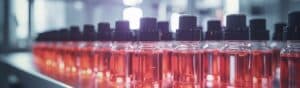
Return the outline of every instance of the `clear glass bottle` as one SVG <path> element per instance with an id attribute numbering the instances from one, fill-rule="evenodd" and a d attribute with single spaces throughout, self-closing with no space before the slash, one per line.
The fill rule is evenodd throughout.
<path id="1" fill-rule="evenodd" d="M 173 34 L 174 33 L 170 32 L 169 27 L 169 22 L 165 21 L 161 21 L 157 23 L 157 27 L 160 32 L 160 44 L 162 51 L 162 87 L 172 87 L 173 79 L 174 74 L 173 74 L 171 70 L 172 60 L 172 56 L 174 48 L 174 41 Z"/>
<path id="2" fill-rule="evenodd" d="M 280 68 L 279 70 L 280 65 L 279 67 L 280 57 L 280 51 L 284 48 L 285 44 L 285 42 L 283 40 L 283 33 L 284 29 L 286 26 L 286 24 L 284 23 L 276 23 L 275 26 L 275 32 L 273 34 L 273 39 L 270 43 L 270 47 L 271 47 L 273 52 L 273 56 L 271 56 L 275 59 L 272 60 L 272 73 L 273 77 L 276 82 L 279 82 L 279 74 Z"/>
<path id="3" fill-rule="evenodd" d="M 176 32 L 176 40 L 177 40 L 174 44 L 174 50 L 172 54 L 172 62 L 171 69 L 174 75 L 174 83 L 173 87 L 183 87 L 181 88 L 190 87 L 194 87 L 198 85 L 200 83 L 202 83 L 202 67 L 201 50 L 201 46 L 199 42 L 201 38 L 201 30 L 197 30 L 196 25 L 197 21 L 195 16 L 181 16 L 179 20 L 179 28 Z"/>
<path id="4" fill-rule="evenodd" d="M 135 45 L 133 45 L 135 44 L 131 41 L 134 40 L 132 32 L 130 30 L 128 21 L 117 21 L 115 26 L 116 28 L 114 32 L 113 33 L 113 41 L 111 49 L 111 57 L 109 62 L 110 72 L 111 76 L 110 81 L 112 83 L 112 87 L 123 87 L 121 88 L 129 87 L 130 82 L 129 73 L 129 60 L 132 59 L 133 50 Z"/>
<path id="5" fill-rule="evenodd" d="M 83 38 L 83 42 L 80 42 L 78 48 L 79 48 L 78 59 L 77 61 L 79 73 L 78 72 L 79 83 L 79 87 L 84 88 L 90 88 L 94 87 L 94 80 L 93 82 L 94 76 L 94 72 L 92 68 L 93 68 L 94 55 L 95 47 L 94 47 L 96 43 L 95 44 L 96 37 L 96 33 L 93 25 L 84 25 Z"/>
<path id="6" fill-rule="evenodd" d="M 300 11 L 297 11 L 289 13 L 288 18 L 288 26 L 284 33 L 285 34 L 285 38 L 287 41 L 286 47 L 281 51 L 280 58 L 280 87 L 283 88 L 296 88 L 300 87 L 300 74 L 299 76 L 300 70 L 300 48 L 300 20 L 299 22 L 300 16 Z"/>
<path id="7" fill-rule="evenodd" d="M 271 47 L 270 48 L 268 44 L 269 36 L 269 32 L 266 28 L 266 20 L 264 19 L 251 19 L 250 22 L 250 27 L 251 33 L 250 31 L 251 46 L 251 69 L 251 73 L 253 76 L 253 87 L 262 88 L 269 88 L 273 86 L 272 66 L 273 58 L 273 53 Z"/>
<path id="8" fill-rule="evenodd" d="M 156 19 L 155 18 L 145 17 L 146 18 L 141 18 L 140 24 L 141 24 L 139 33 L 138 38 L 139 40 L 135 49 L 134 50 L 133 56 L 130 62 L 130 75 L 132 86 L 137 87 L 161 87 L 162 76 L 161 65 L 162 51 L 158 41 L 159 39 L 159 32 L 156 27 L 157 27 Z"/>
<path id="9" fill-rule="evenodd" d="M 221 22 L 218 20 L 211 20 L 207 22 L 207 32 L 206 32 L 204 44 L 202 48 L 203 50 L 203 58 L 202 56 L 203 62 L 202 64 L 203 68 L 203 86 L 206 87 L 218 87 L 220 83 L 220 65 L 221 61 L 220 52 L 220 47 L 221 49 L 223 45 L 222 40 L 222 35 L 223 35 L 222 31 Z"/>
<path id="10" fill-rule="evenodd" d="M 221 65 L 220 71 L 221 73 L 220 78 L 221 76 L 222 87 L 250 87 L 252 84 L 251 68 L 250 51 L 249 36 L 249 32 L 247 27 L 246 26 L 246 16 L 241 14 L 233 14 L 227 16 L 226 29 L 224 33 L 224 44 L 225 44 L 221 50 L 221 62 L 220 67 Z"/>
<path id="11" fill-rule="evenodd" d="M 109 62 L 111 57 L 112 39 L 112 31 L 109 23 L 102 22 L 98 24 L 97 41 L 97 42 L 94 47 L 95 48 L 94 55 L 93 66 L 93 70 L 95 77 L 94 81 L 95 83 L 95 88 L 109 87 L 109 79 L 111 76 L 109 69 Z"/>

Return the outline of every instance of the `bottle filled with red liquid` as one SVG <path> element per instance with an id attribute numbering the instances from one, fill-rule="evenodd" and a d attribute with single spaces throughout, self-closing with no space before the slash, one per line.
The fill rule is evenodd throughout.
<path id="1" fill-rule="evenodd" d="M 172 87 L 173 79 L 174 74 L 173 74 L 171 70 L 172 64 L 173 63 L 172 60 L 173 49 L 174 43 L 173 45 L 174 41 L 173 34 L 174 33 L 170 32 L 169 27 L 169 22 L 165 21 L 161 21 L 157 23 L 157 27 L 160 32 L 160 44 L 162 51 L 162 87 L 167 88 L 165 87 L 169 88 L 167 87 Z"/>
<path id="2" fill-rule="evenodd" d="M 97 41 L 96 46 L 95 44 L 94 56 L 93 67 L 93 71 L 95 75 L 95 79 L 94 80 L 95 84 L 95 88 L 109 87 L 108 86 L 109 79 L 111 76 L 109 69 L 109 62 L 111 57 L 111 53 L 112 41 L 111 43 L 112 37 L 112 31 L 110 27 L 110 24 L 105 22 L 102 22 L 98 24 Z"/>
<path id="3" fill-rule="evenodd" d="M 268 44 L 269 36 L 269 32 L 270 31 L 266 30 L 266 20 L 264 19 L 253 19 L 251 20 L 250 21 L 250 28 L 251 32 L 250 33 L 251 35 L 250 39 L 252 40 L 251 43 L 251 73 L 253 77 L 253 87 L 258 88 L 271 88 L 272 86 L 273 79 L 272 72 L 272 65 L 273 59 L 274 59 L 272 54 L 273 52 L 271 48 L 270 48 Z"/>
<path id="4" fill-rule="evenodd" d="M 171 70 L 174 75 L 174 83 L 173 87 L 178 88 L 193 88 L 195 87 L 202 82 L 202 67 L 201 50 L 201 46 L 199 43 L 201 37 L 200 37 L 202 32 L 201 30 L 197 30 L 196 25 L 197 21 L 195 16 L 181 16 L 179 19 L 179 28 L 176 32 L 176 40 L 177 40 L 174 44 L 174 49 L 172 55 L 172 57 Z"/>
<path id="5" fill-rule="evenodd" d="M 145 17 L 146 18 L 141 18 L 140 23 L 141 24 L 140 29 L 138 36 L 138 41 L 133 53 L 132 60 L 131 58 L 129 62 L 130 67 L 129 68 L 130 72 L 130 76 L 131 82 L 133 87 L 161 87 L 162 73 L 161 65 L 162 61 L 162 51 L 159 45 L 159 32 L 156 27 L 157 27 L 156 19 L 155 18 Z"/>
<path id="6" fill-rule="evenodd" d="M 75 87 L 78 83 L 78 67 L 77 62 L 78 56 L 80 52 L 77 51 L 79 51 L 79 47 L 77 47 L 80 43 L 82 36 L 81 31 L 80 33 L 80 28 L 77 26 L 71 26 L 70 28 L 68 41 L 64 45 L 62 53 L 63 53 L 62 56 L 64 63 L 65 66 L 64 71 L 64 79 L 66 83 L 70 85 Z"/>
<path id="7" fill-rule="evenodd" d="M 249 32 L 247 27 L 246 26 L 246 16 L 241 14 L 233 14 L 227 16 L 226 28 L 224 34 L 224 39 L 225 39 L 224 43 L 225 45 L 221 48 L 222 50 L 220 56 L 221 54 L 221 59 L 220 70 L 221 74 L 220 74 L 222 85 L 222 87 L 251 87 L 252 83 L 251 70 L 250 48 L 249 43 Z"/>
<path id="8" fill-rule="evenodd" d="M 128 87 L 130 83 L 129 72 L 129 60 L 132 59 L 133 50 L 135 46 L 132 41 L 133 39 L 133 34 L 130 30 L 128 21 L 117 21 L 115 25 L 115 29 L 113 33 L 113 41 L 111 49 L 111 55 L 109 63 L 109 69 L 111 76 L 110 74 L 109 82 L 111 83 L 111 87 L 116 88 L 124 88 Z"/>
<path id="9" fill-rule="evenodd" d="M 59 35 L 59 31 L 50 31 L 49 35 L 46 36 L 49 36 L 49 40 L 50 40 L 45 51 L 46 61 L 46 66 L 45 68 L 50 77 L 52 77 L 56 79 L 58 78 L 58 69 L 57 71 L 58 67 L 58 63 L 56 62 L 57 60 L 57 52 L 56 54 L 58 47 L 57 49 L 57 44 L 61 42 L 57 41 L 59 40 L 58 33 Z"/>
<path id="10" fill-rule="evenodd" d="M 300 86 L 300 74 L 299 76 L 300 70 L 300 34 L 300 20 L 299 22 L 300 16 L 300 11 L 295 11 L 297 12 L 293 12 L 289 13 L 288 18 L 288 26 L 286 30 L 284 31 L 285 37 L 286 40 L 287 38 L 287 43 L 285 48 L 281 51 L 280 58 L 280 87 L 283 88 L 299 88 Z"/>
<path id="11" fill-rule="evenodd" d="M 78 55 L 79 54 L 77 62 L 78 66 L 79 73 L 78 71 L 79 85 L 77 85 L 81 88 L 92 88 L 94 85 L 94 80 L 93 80 L 95 75 L 92 73 L 94 73 L 92 67 L 93 69 L 94 55 L 95 47 L 94 47 L 96 43 L 95 41 L 96 39 L 96 33 L 93 25 L 87 25 L 89 24 L 85 25 L 84 24 L 83 38 L 83 42 L 80 43 L 78 47 L 79 47 Z"/>
<path id="12" fill-rule="evenodd" d="M 286 26 L 286 24 L 284 23 L 276 23 L 275 26 L 275 30 L 274 30 L 275 32 L 273 34 L 273 39 L 271 43 L 270 42 L 270 46 L 272 49 L 273 54 L 272 58 L 273 56 L 272 63 L 272 74 L 275 82 L 276 80 L 278 83 L 279 79 L 279 72 L 280 68 L 279 70 L 280 65 L 279 67 L 280 57 L 280 52 L 283 47 L 284 49 L 285 43 L 284 41 L 283 43 L 283 33 L 284 29 Z"/>
<path id="13" fill-rule="evenodd" d="M 205 38 L 204 44 L 202 48 L 203 50 L 202 56 L 203 64 L 202 62 L 203 80 L 203 86 L 206 87 L 219 87 L 220 83 L 220 65 L 221 61 L 220 52 L 220 48 L 222 48 L 223 44 L 223 43 L 219 41 L 222 40 L 222 35 L 223 35 L 222 31 L 221 22 L 218 20 L 211 20 L 207 22 L 207 29 L 208 29 L 206 33 Z"/>

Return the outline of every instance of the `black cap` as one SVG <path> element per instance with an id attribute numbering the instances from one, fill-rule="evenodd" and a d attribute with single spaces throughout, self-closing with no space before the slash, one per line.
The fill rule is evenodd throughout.
<path id="1" fill-rule="evenodd" d="M 205 40 L 222 40 L 223 33 L 222 30 L 221 21 L 217 20 L 211 20 L 207 22 L 207 31 L 205 36 Z"/>
<path id="2" fill-rule="evenodd" d="M 71 26 L 70 29 L 70 39 L 69 37 L 70 41 L 80 41 L 84 38 L 82 38 L 82 33 L 80 31 L 80 27 L 78 26 Z"/>
<path id="3" fill-rule="evenodd" d="M 113 33 L 113 40 L 116 41 L 132 41 L 133 39 L 133 35 L 131 31 L 130 30 L 129 25 L 129 21 L 117 21 L 115 25 L 115 29 L 116 28 L 114 32 Z"/>
<path id="4" fill-rule="evenodd" d="M 95 41 L 96 39 L 96 34 L 94 26 L 90 24 L 86 24 L 85 26 L 84 24 L 83 36 L 83 40 L 86 41 Z"/>
<path id="5" fill-rule="evenodd" d="M 61 28 L 59 32 L 61 33 L 59 33 L 60 41 L 69 41 L 70 39 L 68 38 L 70 38 L 68 29 L 66 28 L 62 28 L 62 30 Z"/>
<path id="6" fill-rule="evenodd" d="M 174 40 L 173 37 L 173 35 L 171 31 L 170 33 L 169 26 L 169 22 L 167 21 L 161 21 L 156 24 L 158 25 L 157 28 L 160 32 L 160 40 L 166 41 L 173 40 Z"/>
<path id="7" fill-rule="evenodd" d="M 224 39 L 227 40 L 249 40 L 249 31 L 246 25 L 246 16 L 242 14 L 231 14 L 233 15 L 228 15 L 226 19 L 227 19 L 226 22 L 226 28 L 224 34 Z"/>
<path id="8" fill-rule="evenodd" d="M 254 19 L 250 20 L 250 39 L 253 40 L 269 40 L 269 32 L 266 28 L 266 19 Z"/>
<path id="9" fill-rule="evenodd" d="M 297 11 L 289 13 L 288 18 L 288 26 L 286 31 L 285 29 L 285 39 L 288 40 L 300 40 L 300 19 L 299 21 L 300 17 L 300 11 Z"/>
<path id="10" fill-rule="evenodd" d="M 140 20 L 140 28 L 138 36 L 139 41 L 158 41 L 159 39 L 159 31 L 157 29 L 157 25 L 156 18 L 146 17 L 142 18 Z"/>
<path id="11" fill-rule="evenodd" d="M 112 39 L 112 31 L 110 27 L 110 24 L 105 22 L 102 22 L 98 24 L 98 27 L 97 40 L 102 41 L 111 41 Z"/>
<path id="12" fill-rule="evenodd" d="M 286 23 L 276 23 L 274 26 L 273 40 L 283 41 L 283 32 L 285 28 L 287 25 Z"/>
<path id="13" fill-rule="evenodd" d="M 197 27 L 197 20 L 196 16 L 180 16 L 179 21 L 179 28 L 176 32 L 176 40 L 181 41 L 197 41 L 201 40 L 202 32 L 202 30 L 198 28 Z"/>

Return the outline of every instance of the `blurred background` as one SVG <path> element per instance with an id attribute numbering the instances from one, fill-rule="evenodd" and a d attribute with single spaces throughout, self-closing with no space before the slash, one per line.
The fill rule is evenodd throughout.
<path id="1" fill-rule="evenodd" d="M 278 22 L 287 22 L 287 14 L 291 11 L 300 10 L 300 0 L 0 0 L 0 53 L 3 53 L 19 51 L 27 51 L 31 49 L 31 45 L 38 33 L 50 30 L 57 30 L 64 27 L 68 27 L 72 25 L 94 24 L 94 25 L 100 22 L 107 22 L 111 23 L 111 27 L 113 27 L 115 21 L 124 19 L 130 21 L 130 29 L 139 29 L 139 17 L 156 17 L 160 21 L 170 21 L 171 23 L 170 27 L 173 32 L 177 29 L 179 16 L 185 14 L 198 16 L 198 25 L 203 27 L 205 32 L 207 27 L 205 27 L 207 20 L 214 19 L 218 19 L 223 20 L 227 14 L 242 13 L 247 15 L 247 19 L 256 18 L 267 18 L 267 27 L 272 33 L 274 24 Z"/>

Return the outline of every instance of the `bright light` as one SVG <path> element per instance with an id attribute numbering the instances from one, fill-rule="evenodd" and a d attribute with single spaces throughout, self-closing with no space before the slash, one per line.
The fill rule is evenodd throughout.
<path id="1" fill-rule="evenodd" d="M 34 3 L 34 7 L 35 7 L 33 11 L 35 12 L 33 14 L 35 18 L 34 19 L 34 25 L 35 23 L 34 28 L 37 30 L 35 30 L 37 33 L 42 32 L 46 29 L 46 20 L 47 14 L 45 10 L 46 10 L 45 5 L 45 0 L 36 0 Z"/>
<path id="2" fill-rule="evenodd" d="M 225 0 L 225 14 L 234 14 L 239 13 L 239 0 Z"/>
<path id="3" fill-rule="evenodd" d="M 17 0 L 19 1 L 15 3 L 16 9 L 16 22 L 17 20 L 16 26 L 17 24 L 16 32 L 17 38 L 21 39 L 25 39 L 27 38 L 29 33 L 28 32 L 28 1 L 26 0 Z"/>
<path id="4" fill-rule="evenodd" d="M 178 13 L 172 13 L 171 15 L 170 22 L 171 26 L 171 30 L 172 32 L 176 32 L 176 31 L 179 27 L 179 20 L 180 14 Z"/>
<path id="5" fill-rule="evenodd" d="M 78 10 L 82 10 L 83 6 L 83 2 L 81 1 L 78 1 L 74 2 L 74 8 Z"/>
<path id="6" fill-rule="evenodd" d="M 142 9 L 134 7 L 128 7 L 130 8 L 125 8 L 123 11 L 123 18 L 124 20 L 128 20 L 130 23 L 130 29 L 138 29 L 140 24 L 140 19 L 143 15 Z"/>
<path id="7" fill-rule="evenodd" d="M 225 13 L 224 11 L 225 15 L 223 16 L 226 16 L 230 14 L 235 14 L 239 13 L 239 0 L 225 0 Z M 224 25 L 226 25 L 226 17 L 222 18 L 224 19 L 223 24 Z"/>
<path id="8" fill-rule="evenodd" d="M 130 6 L 134 6 L 141 3 L 143 1 L 141 0 L 123 0 L 124 5 Z"/>

